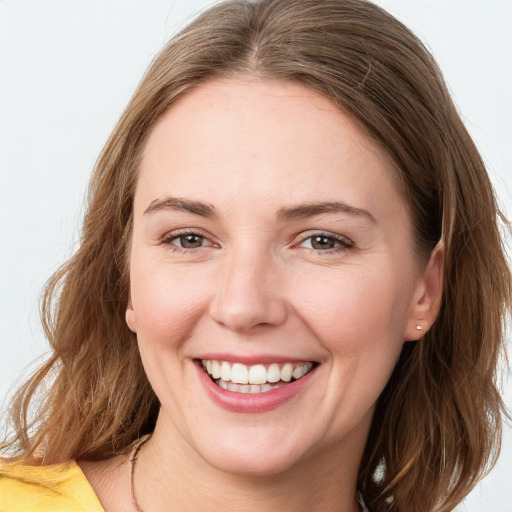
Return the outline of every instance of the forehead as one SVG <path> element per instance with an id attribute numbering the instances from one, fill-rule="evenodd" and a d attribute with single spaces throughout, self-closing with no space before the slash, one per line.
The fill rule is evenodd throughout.
<path id="1" fill-rule="evenodd" d="M 284 202 L 343 200 L 364 207 L 385 207 L 403 206 L 403 200 L 395 186 L 389 158 L 361 129 L 355 121 L 341 112 L 334 103 L 317 92 L 299 84 L 285 81 L 248 78 L 244 79 L 216 79 L 201 85 L 178 100 L 158 121 L 149 137 L 143 154 L 135 200 L 136 208 L 142 208 L 158 196 L 166 194 L 213 202 L 236 199 L 240 201 L 265 200 L 265 205 L 279 207 Z M 387 195 L 392 201 L 381 201 Z"/>

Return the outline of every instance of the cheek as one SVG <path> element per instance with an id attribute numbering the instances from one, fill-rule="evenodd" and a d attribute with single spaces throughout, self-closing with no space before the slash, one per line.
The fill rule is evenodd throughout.
<path id="1" fill-rule="evenodd" d="M 377 354 L 379 358 L 388 351 L 393 359 L 397 351 L 401 349 L 408 307 L 408 297 L 407 288 L 398 272 L 384 271 L 379 272 L 369 268 L 341 270 L 336 279 L 331 275 L 324 278 L 318 276 L 299 286 L 295 293 L 302 298 L 295 303 L 300 310 L 300 315 L 324 346 L 335 355 L 352 356 Z"/>
<path id="2" fill-rule="evenodd" d="M 204 283 L 199 276 L 187 278 L 179 269 L 169 269 L 166 265 L 156 266 L 146 265 L 142 266 L 138 265 L 131 274 L 131 289 L 133 310 L 137 323 L 137 331 L 139 342 L 145 342 L 148 338 L 153 343 L 177 343 L 189 334 L 191 330 L 204 310 L 207 294 L 205 290 Z"/>
<path id="3" fill-rule="evenodd" d="M 318 341 L 329 353 L 327 370 L 330 384 L 322 400 L 325 414 L 331 418 L 331 433 L 335 436 L 352 428 L 364 417 L 372 413 L 375 404 L 386 385 L 397 362 L 403 346 L 404 326 L 408 308 L 407 293 L 403 291 L 403 283 L 397 274 L 375 274 L 368 269 L 364 272 L 346 273 L 337 280 L 311 280 L 297 292 L 302 296 L 298 304 L 301 318 Z"/>

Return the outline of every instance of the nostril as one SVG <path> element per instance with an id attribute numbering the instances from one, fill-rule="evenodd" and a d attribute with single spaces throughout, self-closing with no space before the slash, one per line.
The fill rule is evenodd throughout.
<path id="1" fill-rule="evenodd" d="M 210 306 L 210 315 L 217 323 L 233 331 L 248 333 L 255 330 L 259 331 L 274 326 L 282 324 L 287 317 L 287 307 L 279 288 L 274 281 L 269 282 L 269 274 L 261 261 L 251 263 L 240 254 L 236 261 L 230 261 L 231 265 L 227 275 L 219 275 L 219 286 L 218 291 L 212 299 Z"/>

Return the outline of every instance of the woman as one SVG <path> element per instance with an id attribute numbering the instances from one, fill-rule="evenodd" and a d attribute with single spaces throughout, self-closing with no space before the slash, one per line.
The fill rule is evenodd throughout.
<path id="1" fill-rule="evenodd" d="M 59 509 L 115 510 L 296 510 L 449 511 L 467 494 L 497 453 L 503 404 L 494 384 L 497 361 L 503 344 L 502 321 L 510 305 L 511 276 L 504 257 L 496 221 L 497 211 L 491 186 L 480 157 L 459 118 L 432 57 L 405 27 L 376 6 L 359 0 L 315 1 L 269 0 L 253 3 L 231 1 L 210 9 L 174 38 L 152 64 L 102 153 L 93 176 L 80 249 L 51 281 L 45 295 L 46 329 L 55 354 L 20 391 L 13 409 L 17 435 L 9 442 L 21 460 L 2 465 L 0 488 L 15 510 Z M 51 382 L 33 425 L 27 415 L 29 402 L 43 382 Z"/>

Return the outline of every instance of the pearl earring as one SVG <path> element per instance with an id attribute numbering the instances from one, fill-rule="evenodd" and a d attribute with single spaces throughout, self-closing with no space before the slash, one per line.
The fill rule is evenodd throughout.
<path id="1" fill-rule="evenodd" d="M 417 325 L 416 328 L 418 331 L 422 331 L 423 329 L 423 327 L 421 325 Z"/>

